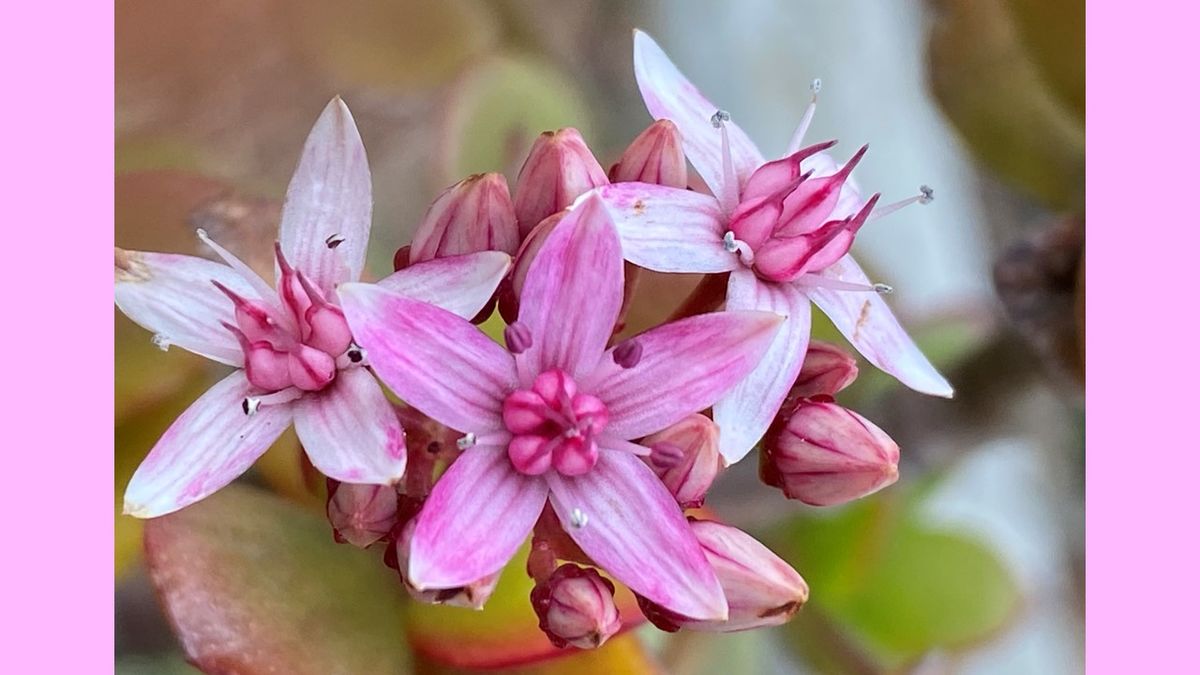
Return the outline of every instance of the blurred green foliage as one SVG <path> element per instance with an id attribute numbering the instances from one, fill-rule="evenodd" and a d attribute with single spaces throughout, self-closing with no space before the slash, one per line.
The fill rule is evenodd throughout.
<path id="1" fill-rule="evenodd" d="M 935 19 L 929 41 L 929 75 L 932 92 L 977 158 L 1007 181 L 1054 208 L 1082 210 L 1084 194 L 1083 41 L 1084 0 L 1045 2 L 1034 0 L 931 0 Z"/>
<path id="2" fill-rule="evenodd" d="M 776 529 L 767 540 L 804 575 L 813 591 L 808 605 L 787 629 L 797 647 L 818 662 L 836 662 L 848 652 L 886 669 L 913 662 L 930 651 L 964 649 L 1001 630 L 1020 606 L 1017 583 L 993 552 L 967 533 L 929 527 L 915 515 L 920 492 L 895 488 L 833 511 L 808 510 Z M 831 642 L 822 638 L 831 628 L 849 643 L 831 650 Z M 813 623 L 827 623 L 818 630 Z"/>
<path id="3" fill-rule="evenodd" d="M 170 515 L 147 521 L 144 532 L 148 572 L 189 659 L 208 672 L 255 672 L 389 674 L 408 672 L 409 657 L 405 647 L 401 609 L 402 593 L 392 574 L 373 556 L 334 542 L 328 524 L 316 516 L 265 491 L 233 484 L 196 505 Z"/>

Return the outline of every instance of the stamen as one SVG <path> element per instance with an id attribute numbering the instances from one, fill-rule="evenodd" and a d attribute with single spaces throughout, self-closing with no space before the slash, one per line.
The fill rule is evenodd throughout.
<path id="1" fill-rule="evenodd" d="M 570 525 L 576 529 L 583 529 L 588 523 L 588 516 L 579 508 L 575 508 L 571 511 L 570 518 Z"/>
<path id="2" fill-rule="evenodd" d="M 723 241 L 725 249 L 732 253 L 737 253 L 743 263 L 748 266 L 752 265 L 754 261 L 754 251 L 744 242 L 737 239 L 732 231 L 727 231 L 724 237 Z"/>
<path id="3" fill-rule="evenodd" d="M 641 358 L 642 354 L 642 346 L 639 341 L 630 339 L 617 346 L 614 350 L 612 356 L 615 363 L 623 368 L 627 369 L 637 365 Z"/>
<path id="4" fill-rule="evenodd" d="M 813 119 L 815 112 L 818 94 L 822 88 L 822 80 L 819 78 L 815 78 L 810 85 L 812 96 L 810 103 L 806 108 L 788 146 L 787 154 L 789 155 L 798 151 L 803 145 L 804 139 Z"/>
<path id="5" fill-rule="evenodd" d="M 803 275 L 796 280 L 797 284 L 813 288 L 818 288 L 841 291 L 878 293 L 885 295 L 893 292 L 893 287 L 887 284 L 879 283 L 869 285 L 825 277 L 814 273 Z"/>
<path id="6" fill-rule="evenodd" d="M 151 339 L 152 343 L 161 350 L 167 352 L 172 343 L 169 337 L 161 333 L 155 333 Z"/>
<path id="7" fill-rule="evenodd" d="M 469 433 L 459 438 L 456 442 L 456 446 L 460 451 L 464 451 L 476 445 L 477 440 L 474 433 Z"/>
<path id="8" fill-rule="evenodd" d="M 356 345 L 352 344 L 350 348 L 341 356 L 336 361 L 336 368 L 343 369 L 353 365 L 364 364 L 366 353 L 364 349 Z"/>
<path id="9" fill-rule="evenodd" d="M 868 217 L 868 222 L 879 219 L 896 212 L 914 203 L 922 205 L 926 205 L 933 201 L 933 189 L 927 185 L 922 185 L 919 189 L 920 194 L 912 196 L 894 203 L 887 205 L 876 210 Z"/>
<path id="10" fill-rule="evenodd" d="M 720 130 L 721 136 L 722 162 L 723 178 L 719 196 L 717 195 L 722 207 L 728 216 L 735 209 L 739 200 L 739 188 L 738 179 L 734 167 L 727 125 L 731 118 L 730 114 L 723 110 L 717 110 L 710 119 L 714 127 Z"/>
<path id="11" fill-rule="evenodd" d="M 254 415 L 263 405 L 277 405 L 290 402 L 298 399 L 303 395 L 303 391 L 295 387 L 291 387 L 269 394 L 261 396 L 247 397 L 242 401 L 242 409 L 245 415 L 250 416 Z"/>
<path id="12" fill-rule="evenodd" d="M 504 338 L 507 347 L 512 354 L 521 354 L 532 346 L 532 334 L 529 327 L 519 322 L 515 322 L 506 327 L 504 331 Z"/>
<path id="13" fill-rule="evenodd" d="M 340 235 L 335 233 L 326 238 L 325 241 L 326 246 L 330 249 L 335 249 L 346 240 L 342 237 Z"/>
<path id="14" fill-rule="evenodd" d="M 227 264 L 232 268 L 250 284 L 260 296 L 260 298 L 269 304 L 271 300 L 275 295 L 274 289 L 260 276 L 247 265 L 229 251 L 212 240 L 204 229 L 200 228 L 195 231 L 199 239 L 212 250 Z"/>

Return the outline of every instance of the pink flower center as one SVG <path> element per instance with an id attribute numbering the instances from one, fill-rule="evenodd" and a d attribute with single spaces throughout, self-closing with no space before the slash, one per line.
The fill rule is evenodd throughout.
<path id="1" fill-rule="evenodd" d="M 319 391 L 332 382 L 339 367 L 339 359 L 344 356 L 342 366 L 361 361 L 361 353 L 351 349 L 351 334 L 341 309 L 329 301 L 315 285 L 287 262 L 277 243 L 276 254 L 281 273 L 277 291 L 283 308 L 264 301 L 245 298 L 213 281 L 234 303 L 235 324 L 224 324 L 238 339 L 245 357 L 244 366 L 247 378 L 252 385 L 267 392 L 276 392 L 293 388 L 300 391 Z"/>
<path id="2" fill-rule="evenodd" d="M 583 475 L 594 466 L 598 458 L 597 436 L 607 426 L 609 418 L 606 406 L 596 397 L 578 392 L 576 382 L 562 370 L 554 369 L 542 373 L 535 378 L 530 389 L 517 390 L 507 397 L 503 405 L 503 421 L 513 436 L 508 446 L 508 455 L 517 471 L 529 475 L 539 475 L 553 468 L 561 474 L 571 476 Z"/>

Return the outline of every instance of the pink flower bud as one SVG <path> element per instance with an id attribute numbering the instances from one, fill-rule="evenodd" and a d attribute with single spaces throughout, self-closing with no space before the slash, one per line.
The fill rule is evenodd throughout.
<path id="1" fill-rule="evenodd" d="M 853 356 L 846 351 L 832 344 L 815 340 L 810 342 L 799 374 L 788 396 L 792 401 L 822 395 L 831 396 L 846 388 L 856 379 L 858 372 L 856 361 Z"/>
<path id="2" fill-rule="evenodd" d="M 695 621 L 671 612 L 639 596 L 639 604 L 650 621 L 662 629 L 673 632 L 681 628 L 706 632 L 731 632 L 784 624 L 807 602 L 809 591 L 806 582 L 791 566 L 749 535 L 735 528 L 712 521 L 691 520 L 691 527 L 702 547 L 709 563 L 713 566 L 729 607 L 729 619 L 722 621 Z"/>
<path id="3" fill-rule="evenodd" d="M 621 623 L 613 594 L 615 589 L 612 582 L 602 577 L 595 569 L 566 564 L 556 569 L 549 579 L 536 585 L 531 594 L 531 602 L 539 620 L 539 626 L 555 646 L 587 649 L 599 647 L 620 629 Z"/>
<path id="4" fill-rule="evenodd" d="M 524 239 L 515 256 L 510 274 L 499 292 L 499 308 L 502 316 L 508 324 L 517 321 L 519 314 L 519 299 L 528 270 L 533 260 L 554 228 L 562 218 L 565 212 L 556 212 L 539 223 Z"/>
<path id="5" fill-rule="evenodd" d="M 441 604 L 478 610 L 482 609 L 494 591 L 501 575 L 501 570 L 464 586 L 442 589 L 417 589 L 409 582 L 407 574 L 411 540 L 416 521 L 414 516 L 400 528 L 386 561 L 388 565 L 397 569 L 406 588 L 412 598 L 422 603 L 437 605 Z"/>
<path id="6" fill-rule="evenodd" d="M 577 197 L 595 187 L 608 184 L 608 178 L 577 130 L 572 128 L 565 128 L 554 132 L 543 132 L 535 142 L 518 176 L 514 202 L 514 208 L 521 237 L 525 237 L 545 218 L 564 209 L 573 203 Z"/>
<path id="7" fill-rule="evenodd" d="M 650 465 L 679 503 L 686 508 L 702 506 L 706 494 L 722 467 L 722 462 L 718 449 L 719 428 L 711 419 L 699 414 L 692 414 L 664 430 L 642 439 L 641 445 L 651 448 Z"/>
<path id="8" fill-rule="evenodd" d="M 680 134 L 674 123 L 664 119 L 656 121 L 634 139 L 609 174 L 611 182 L 644 182 L 683 189 L 687 187 L 687 167 Z"/>
<path id="9" fill-rule="evenodd" d="M 409 264 L 431 260 L 437 258 L 493 250 L 514 254 L 519 244 L 516 219 L 507 184 L 503 176 L 496 173 L 472 175 L 444 191 L 429 208 L 415 234 L 409 252 Z"/>
<path id="10" fill-rule="evenodd" d="M 345 483 L 328 480 L 329 496 L 327 502 L 327 516 L 334 530 L 335 538 L 361 548 L 365 548 L 388 535 L 396 521 L 397 511 L 397 496 L 395 488 L 388 486 Z"/>
<path id="11" fill-rule="evenodd" d="M 766 436 L 760 461 L 760 476 L 766 484 L 781 488 L 786 496 L 817 507 L 840 504 L 868 495 L 894 483 L 898 477 L 899 448 L 894 441 L 875 425 L 858 414 L 821 398 L 800 400 L 791 411 L 780 415 Z"/>

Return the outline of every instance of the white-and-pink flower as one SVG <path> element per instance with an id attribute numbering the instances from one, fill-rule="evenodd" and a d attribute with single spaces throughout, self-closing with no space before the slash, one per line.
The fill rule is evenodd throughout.
<path id="1" fill-rule="evenodd" d="M 712 191 L 712 195 L 644 183 L 619 183 L 596 188 L 614 216 L 626 259 L 637 265 L 661 272 L 730 273 L 725 303 L 728 310 L 764 309 L 788 317 L 759 366 L 714 406 L 714 417 L 721 429 L 721 452 L 730 463 L 740 460 L 765 433 L 800 370 L 809 339 L 811 303 L 816 303 L 868 361 L 917 391 L 949 397 L 953 390 L 907 335 L 859 265 L 847 253 L 858 229 L 868 220 L 894 210 L 898 205 L 873 210 L 876 198 L 864 201 L 848 175 L 863 155 L 861 151 L 842 167 L 825 152 L 831 143 L 801 149 L 813 108 L 807 111 L 784 158 L 768 162 L 745 133 L 695 88 L 646 33 L 635 32 L 634 69 L 645 104 L 655 119 L 669 119 L 681 130 L 686 156 Z"/>
<path id="2" fill-rule="evenodd" d="M 642 596 L 678 614 L 698 620 L 724 621 L 729 611 L 719 580 L 672 494 L 640 456 L 650 451 L 634 442 L 713 404 L 755 367 L 773 339 L 782 318 L 768 311 L 730 311 L 697 316 L 656 328 L 607 349 L 622 301 L 623 265 L 619 239 L 606 208 L 598 198 L 585 196 L 564 216 L 531 263 L 523 286 L 519 315 L 504 349 L 460 316 L 398 294 L 383 285 L 349 284 L 341 288 L 342 307 L 358 343 L 365 347 L 378 376 L 403 400 L 436 420 L 465 434 L 459 444 L 465 450 L 436 484 L 417 518 L 410 543 L 406 580 L 418 589 L 459 588 L 500 570 L 523 544 L 548 501 L 563 528 L 596 564 Z"/>
<path id="3" fill-rule="evenodd" d="M 208 390 L 171 425 L 132 477 L 125 494 L 125 511 L 140 518 L 167 514 L 208 496 L 247 470 L 292 423 L 313 465 L 327 476 L 349 483 L 391 484 L 404 474 L 406 459 L 404 432 L 389 401 L 366 366 L 371 360 L 353 341 L 338 298 L 338 284 L 358 279 L 365 263 L 372 213 L 371 179 L 365 150 L 350 111 L 335 97 L 315 123 L 287 191 L 276 249 L 275 287 L 201 232 L 200 237 L 225 263 L 185 255 L 115 250 L 116 305 L 136 323 L 155 333 L 155 342 L 164 348 L 175 345 L 238 369 Z M 419 263 L 379 281 L 381 287 L 461 316 L 473 316 L 488 300 L 511 263 L 508 254 L 485 252 Z"/>

